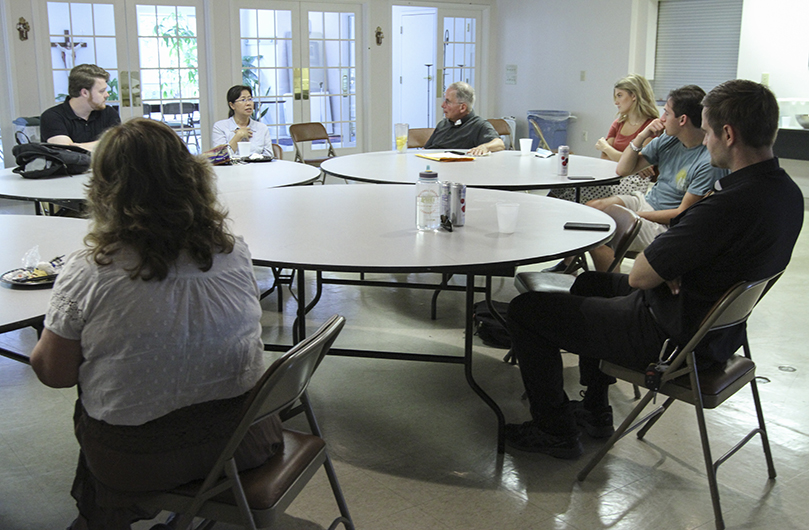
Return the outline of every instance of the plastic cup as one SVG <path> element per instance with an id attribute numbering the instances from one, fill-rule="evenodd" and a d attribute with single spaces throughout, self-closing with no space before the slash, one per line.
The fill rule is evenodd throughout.
<path id="1" fill-rule="evenodd" d="M 505 234 L 511 234 L 515 232 L 516 228 L 519 210 L 519 204 L 510 202 L 498 202 L 496 205 L 498 229 L 499 232 Z"/>
<path id="2" fill-rule="evenodd" d="M 404 153 L 407 151 L 408 135 L 409 125 L 406 123 L 398 123 L 394 125 L 395 129 L 396 149 L 399 153 Z"/>
<path id="3" fill-rule="evenodd" d="M 250 142 L 238 142 L 238 157 L 244 158 L 250 156 L 251 152 L 251 146 Z"/>
<path id="4" fill-rule="evenodd" d="M 533 138 L 521 138 L 519 141 L 520 149 L 522 156 L 527 156 L 531 154 L 531 150 L 533 142 Z"/>

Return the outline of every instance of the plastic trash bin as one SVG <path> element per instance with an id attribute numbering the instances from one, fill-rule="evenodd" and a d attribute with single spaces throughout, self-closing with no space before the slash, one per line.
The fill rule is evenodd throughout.
<path id="1" fill-rule="evenodd" d="M 529 125 L 529 137 L 534 139 L 532 146 L 532 150 L 541 147 L 556 151 L 560 145 L 567 145 L 567 134 L 568 124 L 571 116 L 569 111 L 546 110 L 529 110 L 527 114 Z M 547 147 L 542 143 L 541 137 L 547 143 Z"/>

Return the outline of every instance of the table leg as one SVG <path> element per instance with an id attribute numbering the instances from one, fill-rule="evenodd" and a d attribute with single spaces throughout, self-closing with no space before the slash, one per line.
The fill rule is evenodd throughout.
<path id="1" fill-rule="evenodd" d="M 293 345 L 298 343 L 301 340 L 306 337 L 306 327 L 305 322 L 306 312 L 305 289 L 305 269 L 297 269 L 297 316 L 295 321 L 293 324 Z"/>
<path id="2" fill-rule="evenodd" d="M 497 433 L 497 453 L 504 453 L 504 435 L 505 419 L 501 410 L 494 400 L 478 385 L 474 378 L 472 367 L 473 333 L 473 320 L 475 285 L 475 274 L 467 274 L 466 279 L 466 315 L 465 332 L 464 365 L 466 378 L 469 385 L 488 406 L 492 409 L 496 416 L 498 424 Z"/>

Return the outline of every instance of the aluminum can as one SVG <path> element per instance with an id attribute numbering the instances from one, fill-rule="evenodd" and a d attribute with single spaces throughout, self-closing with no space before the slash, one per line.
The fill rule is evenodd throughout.
<path id="1" fill-rule="evenodd" d="M 447 219 L 451 219 L 451 182 L 440 182 L 441 197 L 441 201 L 440 216 L 446 216 Z"/>
<path id="2" fill-rule="evenodd" d="M 558 176 L 568 176 L 569 155 L 570 153 L 569 146 L 563 145 L 559 146 L 557 156 L 558 154 Z"/>
<path id="3" fill-rule="evenodd" d="M 460 183 L 452 183 L 451 188 L 451 217 L 450 217 L 453 227 L 458 226 L 464 226 L 465 222 L 466 196 L 466 186 Z"/>

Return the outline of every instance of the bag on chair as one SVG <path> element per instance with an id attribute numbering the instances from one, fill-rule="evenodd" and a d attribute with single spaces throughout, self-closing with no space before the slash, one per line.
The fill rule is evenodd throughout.
<path id="1" fill-rule="evenodd" d="M 43 143 L 28 143 L 14 146 L 12 152 L 18 167 L 12 171 L 25 178 L 34 179 L 72 175 L 86 172 L 90 167 L 91 156 L 90 152 L 78 146 Z"/>

